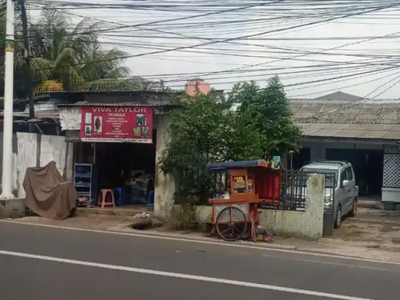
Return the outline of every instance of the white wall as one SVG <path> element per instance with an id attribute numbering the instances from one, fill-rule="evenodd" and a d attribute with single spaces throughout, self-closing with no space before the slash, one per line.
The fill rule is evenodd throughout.
<path id="1" fill-rule="evenodd" d="M 65 138 L 61 136 L 40 135 L 33 133 L 26 133 L 18 132 L 16 136 L 17 140 L 17 145 L 16 164 L 13 169 L 16 170 L 16 178 L 15 183 L 19 198 L 25 198 L 25 192 L 23 188 L 23 182 L 27 168 L 32 167 L 44 166 L 50 162 L 55 161 L 60 174 L 63 175 L 66 161 L 66 150 L 67 146 L 65 142 Z"/>
<path id="2" fill-rule="evenodd" d="M 41 135 L 40 148 L 40 166 L 46 166 L 50 161 L 55 161 L 57 168 L 62 176 L 65 168 L 66 158 L 65 160 L 67 147 L 64 136 Z"/>
<path id="3" fill-rule="evenodd" d="M 310 176 L 307 182 L 306 193 L 306 208 L 304 212 L 277 210 L 264 210 L 260 217 L 260 224 L 267 229 L 271 229 L 279 235 L 294 237 L 301 237 L 316 240 L 323 236 L 324 197 L 325 193 L 325 179 L 323 175 L 314 174 Z"/>
<path id="4" fill-rule="evenodd" d="M 29 167 L 35 167 L 39 165 L 38 155 L 39 155 L 38 143 L 38 139 L 37 134 L 25 133 L 17 133 L 17 164 L 13 167 L 17 172 L 17 181 L 18 198 L 25 198 L 25 192 L 23 186 L 23 182 L 25 175 L 26 169 Z"/>

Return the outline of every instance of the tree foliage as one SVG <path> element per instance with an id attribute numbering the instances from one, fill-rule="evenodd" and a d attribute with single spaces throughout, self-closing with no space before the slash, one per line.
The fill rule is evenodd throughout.
<path id="1" fill-rule="evenodd" d="M 189 199 L 202 202 L 207 201 L 208 191 L 212 182 L 211 174 L 205 170 L 205 165 L 210 162 L 225 162 L 231 160 L 240 160 L 257 159 L 262 156 L 262 150 L 259 140 L 258 133 L 245 126 L 241 119 L 237 118 L 235 112 L 230 109 L 229 105 L 222 101 L 212 92 L 207 95 L 198 94 L 195 98 L 187 97 L 181 102 L 182 110 L 171 113 L 172 140 L 162 155 L 160 163 L 163 172 L 173 174 L 178 184 L 178 188 L 176 196 L 176 201 L 185 201 Z"/>
<path id="2" fill-rule="evenodd" d="M 262 149 L 265 157 L 272 155 L 280 155 L 290 150 L 298 150 L 301 137 L 301 131 L 299 127 L 294 124 L 288 100 L 283 87 L 278 77 L 272 77 L 269 81 L 266 87 L 263 88 L 254 82 L 244 83 L 235 86 L 228 100 L 239 104 L 238 109 L 238 118 L 242 119 L 245 125 L 251 128 L 258 133 L 261 138 Z"/>
<path id="3" fill-rule="evenodd" d="M 302 131 L 292 121 L 289 104 L 279 79 L 276 77 L 271 79 L 266 87 L 262 88 L 254 82 L 240 84 L 235 86 L 228 98 L 224 101 L 213 94 L 204 95 L 198 94 L 195 98 L 186 97 L 181 103 L 182 109 L 171 114 L 172 139 L 163 154 L 160 163 L 162 172 L 174 174 L 177 184 L 176 201 L 183 202 L 204 203 L 207 199 L 209 190 L 212 184 L 212 175 L 205 170 L 205 164 L 212 162 L 221 162 L 260 159 L 265 158 L 270 155 L 279 155 L 288 150 L 297 150 Z M 238 106 L 237 110 L 232 109 L 232 103 Z"/>
<path id="4" fill-rule="evenodd" d="M 57 81 L 62 83 L 65 90 L 76 90 L 85 85 L 87 89 L 94 89 L 89 87 L 91 82 L 96 82 L 96 86 L 100 86 L 98 81 L 116 79 L 129 76 L 129 69 L 121 65 L 127 53 L 115 48 L 105 50 L 100 46 L 98 33 L 99 25 L 88 20 L 84 19 L 75 26 L 73 26 L 71 20 L 59 11 L 55 9 L 44 9 L 39 19 L 29 28 L 31 39 L 31 55 L 35 58 L 34 75 L 39 82 L 44 78 Z"/>

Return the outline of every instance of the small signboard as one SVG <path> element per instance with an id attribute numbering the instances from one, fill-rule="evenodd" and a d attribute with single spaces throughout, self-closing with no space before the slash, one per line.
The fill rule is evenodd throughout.
<path id="1" fill-rule="evenodd" d="M 233 181 L 233 185 L 234 193 L 246 193 L 246 182 L 244 176 L 234 176 L 232 177 Z"/>
<path id="2" fill-rule="evenodd" d="M 153 119 L 153 107 L 138 107 L 106 106 L 91 106 L 89 107 L 82 107 L 81 120 L 80 137 L 81 141 L 88 142 L 120 142 L 143 143 L 152 143 Z"/>

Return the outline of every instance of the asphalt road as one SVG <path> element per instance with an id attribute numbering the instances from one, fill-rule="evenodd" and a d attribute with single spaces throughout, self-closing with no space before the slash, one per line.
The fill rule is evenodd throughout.
<path id="1" fill-rule="evenodd" d="M 392 300 L 399 299 L 400 273 L 400 265 L 379 263 L 343 258 L 295 253 L 290 251 L 262 250 L 248 248 L 207 244 L 164 239 L 52 228 L 0 222 L 0 299 L 11 300 L 125 300 L 144 300 L 173 299 L 177 300 L 230 299 L 279 300 L 334 299 L 357 300 L 371 299 Z"/>

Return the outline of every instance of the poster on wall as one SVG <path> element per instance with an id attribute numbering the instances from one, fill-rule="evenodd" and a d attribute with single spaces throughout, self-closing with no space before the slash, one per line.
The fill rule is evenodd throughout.
<path id="1" fill-rule="evenodd" d="M 120 142 L 143 143 L 152 143 L 153 119 L 153 107 L 132 107 L 110 106 L 93 106 L 91 107 L 82 107 L 80 137 L 81 141 L 88 142 Z"/>

